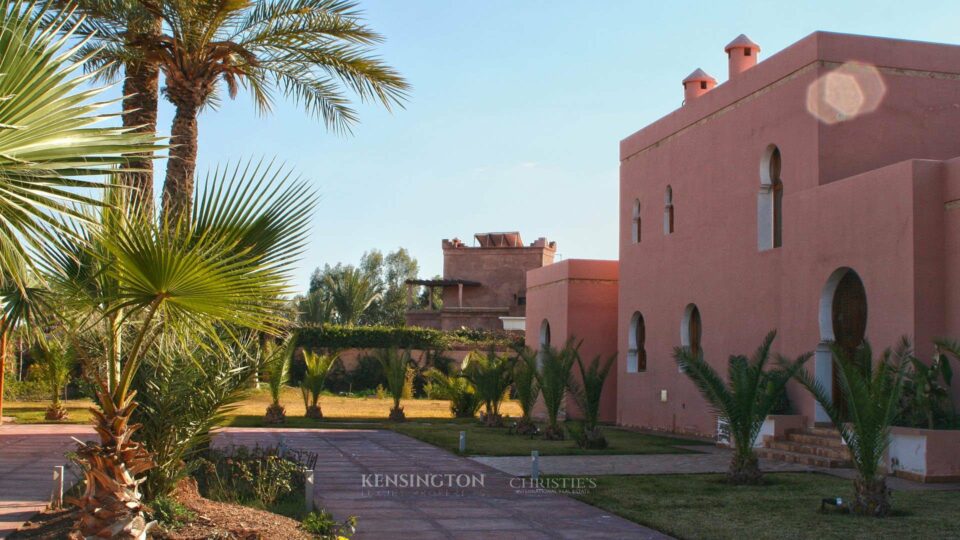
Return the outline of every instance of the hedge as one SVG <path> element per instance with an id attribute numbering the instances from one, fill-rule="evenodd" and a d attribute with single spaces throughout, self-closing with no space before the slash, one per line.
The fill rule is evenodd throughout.
<path id="1" fill-rule="evenodd" d="M 343 326 L 330 324 L 305 326 L 298 329 L 297 345 L 310 349 L 344 349 L 353 348 L 368 349 L 394 347 L 424 350 L 476 349 L 486 349 L 492 347 L 500 350 L 522 345 L 524 336 L 517 334 L 466 329 L 447 331 L 416 327 L 358 326 Z"/>

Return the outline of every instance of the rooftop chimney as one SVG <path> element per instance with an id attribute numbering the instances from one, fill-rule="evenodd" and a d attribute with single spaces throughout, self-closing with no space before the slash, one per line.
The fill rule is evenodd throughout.
<path id="1" fill-rule="evenodd" d="M 701 69 L 697 68 L 694 72 L 689 75 L 682 81 L 684 92 L 685 103 L 688 103 L 709 91 L 717 84 L 715 79 Z"/>
<path id="2" fill-rule="evenodd" d="M 725 51 L 728 55 L 729 67 L 729 78 L 731 79 L 755 65 L 758 60 L 758 54 L 760 51 L 760 47 L 745 35 L 741 34 L 725 47 Z"/>

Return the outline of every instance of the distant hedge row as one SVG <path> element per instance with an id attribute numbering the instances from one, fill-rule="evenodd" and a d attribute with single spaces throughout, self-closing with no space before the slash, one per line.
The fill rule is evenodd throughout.
<path id="1" fill-rule="evenodd" d="M 343 326 L 331 324 L 301 327 L 298 332 L 298 345 L 310 349 L 386 348 L 393 347 L 428 350 L 477 349 L 495 348 L 506 349 L 523 343 L 523 336 L 514 333 L 464 329 L 449 331 L 415 327 L 360 326 Z"/>

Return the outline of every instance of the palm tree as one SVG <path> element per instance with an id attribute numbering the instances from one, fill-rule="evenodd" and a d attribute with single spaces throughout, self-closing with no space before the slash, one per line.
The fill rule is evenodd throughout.
<path id="1" fill-rule="evenodd" d="M 295 341 L 291 336 L 281 346 L 271 341 L 267 341 L 263 346 L 261 352 L 264 369 L 271 398 L 271 402 L 266 409 L 265 421 L 270 424 L 279 424 L 285 422 L 285 408 L 280 402 L 283 387 L 289 382 L 290 368 Z"/>
<path id="2" fill-rule="evenodd" d="M 449 400 L 451 412 L 455 418 L 474 418 L 483 403 L 478 396 L 476 389 L 462 373 L 448 375 L 435 368 L 431 368 L 424 373 L 429 382 L 427 383 L 428 395 L 431 399 L 442 399 Z"/>
<path id="3" fill-rule="evenodd" d="M 491 350 L 486 355 L 475 351 L 471 352 L 467 359 L 463 372 L 465 376 L 473 385 L 480 400 L 484 403 L 485 409 L 482 419 L 484 424 L 489 427 L 495 427 L 504 425 L 499 411 L 501 404 L 513 381 L 513 362 L 511 358 L 498 354 Z"/>
<path id="4" fill-rule="evenodd" d="M 358 268 L 349 266 L 326 277 L 326 283 L 330 296 L 330 301 L 337 316 L 338 323 L 346 325 L 354 325 L 358 323 L 365 312 L 380 296 L 376 283 L 366 274 Z"/>
<path id="5" fill-rule="evenodd" d="M 53 4 L 68 12 L 72 9 L 76 20 L 76 36 L 87 41 L 78 51 L 86 59 L 85 69 L 96 72 L 98 79 L 113 82 L 122 77 L 123 83 L 122 116 L 123 126 L 131 130 L 152 135 L 156 132 L 159 91 L 159 62 L 147 56 L 147 49 L 142 45 L 158 41 L 162 33 L 162 20 L 144 7 L 146 3 L 139 0 L 79 0 L 69 1 L 55 0 Z M 133 157 L 130 161 L 131 170 L 121 174 L 122 183 L 130 188 L 131 206 L 142 208 L 142 212 L 153 215 L 153 152 L 147 152 Z"/>
<path id="6" fill-rule="evenodd" d="M 771 355 L 770 350 L 777 331 L 770 331 L 750 359 L 742 355 L 730 355 L 728 363 L 728 383 L 704 359 L 702 350 L 695 354 L 687 347 L 677 347 L 674 351 L 674 356 L 681 369 L 692 381 L 716 413 L 728 421 L 734 445 L 734 451 L 727 479 L 734 484 L 759 484 L 763 479 L 753 447 L 763 423 L 779 401 L 788 381 L 799 372 L 812 353 L 805 353 L 792 362 L 781 356 L 777 356 L 779 367 L 775 369 L 768 369 Z"/>
<path id="7" fill-rule="evenodd" d="M 405 421 L 405 415 L 400 403 L 408 379 L 412 371 L 411 364 L 412 360 L 409 351 L 405 350 L 401 352 L 396 348 L 385 348 L 376 350 L 375 357 L 380 364 L 387 383 L 387 389 L 391 395 L 393 402 L 389 415 L 390 421 L 401 422 Z"/>
<path id="8" fill-rule="evenodd" d="M 38 361 L 39 373 L 39 378 L 45 385 L 50 393 L 51 403 L 45 414 L 45 419 L 57 421 L 66 419 L 68 415 L 67 409 L 62 406 L 61 398 L 70 379 L 71 372 L 75 364 L 75 358 L 69 346 L 58 338 L 45 339 L 34 348 L 34 352 Z"/>
<path id="9" fill-rule="evenodd" d="M 70 62 L 67 44 L 77 30 L 70 11 L 54 12 L 18 1 L 4 0 L 0 4 L 0 82 L 0 173 L 0 284 L 4 300 L 4 312 L 0 320 L 0 390 L 5 367 L 8 331 L 37 313 L 31 306 L 41 295 L 42 287 L 37 286 L 39 254 L 45 244 L 72 237 L 74 232 L 66 220 L 85 220 L 83 208 L 101 203 L 84 192 L 106 186 L 103 175 L 117 172 L 131 161 L 129 156 L 152 149 L 157 141 L 153 135 L 131 134 L 119 128 L 93 126 L 113 116 L 100 110 L 114 101 L 95 102 L 103 88 L 81 89 L 91 78 L 73 76 L 83 62 Z"/>
<path id="10" fill-rule="evenodd" d="M 284 331 L 284 303 L 290 262 L 299 256 L 305 241 L 306 221 L 315 199 L 305 184 L 269 166 L 256 165 L 215 171 L 205 182 L 206 190 L 198 195 L 192 218 L 173 227 L 129 215 L 129 208 L 106 208 L 101 211 L 101 225 L 90 233 L 85 257 L 75 258 L 72 253 L 51 253 L 50 280 L 62 296 L 63 324 L 78 342 L 102 320 L 101 314 L 123 313 L 121 332 L 105 334 L 109 343 L 101 355 L 85 355 L 86 363 L 104 359 L 110 367 L 106 376 L 95 366 L 88 371 L 95 388 L 94 423 L 100 442 L 83 444 L 77 452 L 85 477 L 85 492 L 74 501 L 80 508 L 79 532 L 87 536 L 136 538 L 149 528 L 144 519 L 138 478 L 155 464 L 145 445 L 130 438 L 140 426 L 131 424 L 131 417 L 137 404 L 132 386 L 141 364 L 155 352 L 165 338 L 183 343 L 206 343 L 225 349 L 221 336 L 224 327 L 236 327 L 275 335 Z M 99 289 L 82 279 L 107 274 L 112 287 Z M 118 373 L 113 373 L 109 352 L 121 351 Z M 75 272 L 77 263 L 92 266 L 95 270 Z M 48 250 L 53 252 L 61 246 L 51 245 Z"/>
<path id="11" fill-rule="evenodd" d="M 189 214 L 197 152 L 197 116 L 202 109 L 217 105 L 222 86 L 233 99 L 242 87 L 249 90 L 259 111 L 268 113 L 278 92 L 290 97 L 309 112 L 322 118 L 328 128 L 348 132 L 358 119 L 345 94 L 348 89 L 365 101 L 377 101 L 389 110 L 405 101 L 409 85 L 397 72 L 371 53 L 372 46 L 383 41 L 382 37 L 364 24 L 356 3 L 343 0 L 261 0 L 239 1 L 187 0 L 140 0 L 140 4 L 165 24 L 160 37 L 136 44 L 143 57 L 158 62 L 165 79 L 164 95 L 176 108 L 171 130 L 172 144 L 163 191 L 163 211 L 169 221 Z"/>
<path id="12" fill-rule="evenodd" d="M 572 337 L 561 350 L 556 349 L 546 344 L 538 356 L 540 360 L 540 368 L 535 371 L 536 380 L 541 392 L 548 419 L 548 424 L 544 432 L 544 438 L 551 440 L 561 440 L 565 438 L 564 432 L 559 423 L 559 415 L 565 401 L 570 384 L 570 379 L 578 346 L 574 345 Z"/>
<path id="13" fill-rule="evenodd" d="M 311 351 L 304 351 L 305 371 L 301 386 L 307 418 L 323 419 L 323 415 L 319 403 L 319 399 L 327 377 L 337 358 L 337 354 L 317 354 Z"/>
<path id="14" fill-rule="evenodd" d="M 611 369 L 616 359 L 616 355 L 610 356 L 605 363 L 601 364 L 601 356 L 596 356 L 588 368 L 586 367 L 577 349 L 574 356 L 580 375 L 579 382 L 570 380 L 570 390 L 583 416 L 582 431 L 578 433 L 577 441 L 578 445 L 584 448 L 607 448 L 607 442 L 599 427 L 599 418 L 603 387 Z"/>
<path id="15" fill-rule="evenodd" d="M 528 434 L 535 433 L 537 429 L 532 419 L 532 412 L 540 392 L 536 376 L 536 352 L 527 347 L 519 349 L 513 377 L 516 398 L 522 409 L 522 416 L 515 427 L 516 434 Z"/>
<path id="16" fill-rule="evenodd" d="M 809 390 L 839 431 L 850 452 L 857 475 L 854 481 L 855 497 L 852 509 L 855 513 L 879 517 L 889 514 L 891 508 L 890 493 L 881 470 L 881 464 L 890 439 L 890 427 L 898 412 L 898 404 L 903 387 L 904 371 L 912 354 L 910 342 L 904 337 L 893 351 L 886 349 L 878 361 L 874 363 L 872 349 L 867 341 L 859 346 L 851 359 L 843 348 L 836 345 L 832 346 L 833 360 L 840 384 L 833 389 L 842 393 L 846 414 L 837 407 L 822 385 L 805 372 L 799 372 L 796 377 Z"/>
<path id="17" fill-rule="evenodd" d="M 3 275 L 21 287 L 26 287 L 29 274 L 36 272 L 35 255 L 43 246 L 73 232 L 57 215 L 83 221 L 85 217 L 80 208 L 100 204 L 99 200 L 84 194 L 85 190 L 105 187 L 104 175 L 129 164 L 129 155 L 153 149 L 156 141 L 155 136 L 130 133 L 118 128 L 92 126 L 113 117 L 100 110 L 115 101 L 93 102 L 104 88 L 81 89 L 98 71 L 83 77 L 73 76 L 83 63 L 69 60 L 72 49 L 63 54 L 77 27 L 70 25 L 71 12 L 55 13 L 43 10 L 37 13 L 21 1 L 2 0 L 0 47 L 0 144 L 0 214 L 3 218 L 0 228 L 0 268 L 27 271 Z M 51 25 L 42 25 L 41 21 L 50 20 Z"/>

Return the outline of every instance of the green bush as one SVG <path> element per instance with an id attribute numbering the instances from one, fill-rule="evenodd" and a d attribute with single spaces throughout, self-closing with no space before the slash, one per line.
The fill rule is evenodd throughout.
<path id="1" fill-rule="evenodd" d="M 356 516 L 351 516 L 343 522 L 337 522 L 330 513 L 322 509 L 315 512 L 311 512 L 301 521 L 301 528 L 305 531 L 322 539 L 327 539 L 336 540 L 342 538 L 349 538 L 354 534 L 356 526 L 357 520 Z"/>
<path id="2" fill-rule="evenodd" d="M 307 325 L 299 328 L 297 346 L 313 350 L 320 349 L 347 349 L 351 348 L 370 349 L 392 348 L 426 350 L 444 350 L 454 348 L 471 348 L 484 349 L 495 348 L 506 349 L 522 345 L 523 338 L 522 334 L 465 329 L 450 331 L 413 327 L 363 326 L 343 326 L 331 324 Z"/>
<path id="3" fill-rule="evenodd" d="M 281 499 L 302 492 L 304 488 L 304 475 L 305 465 L 281 453 L 279 448 L 259 448 L 249 449 L 241 445 L 223 450 L 210 449 L 205 457 L 199 458 L 192 464 L 200 493 L 210 499 L 269 509 Z"/>
<path id="4" fill-rule="evenodd" d="M 150 507 L 153 518 L 167 529 L 176 530 L 188 523 L 196 518 L 196 513 L 192 511 L 177 500 L 164 496 L 156 498 L 151 504 Z"/>

